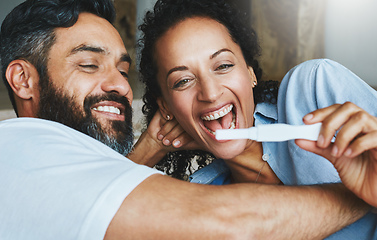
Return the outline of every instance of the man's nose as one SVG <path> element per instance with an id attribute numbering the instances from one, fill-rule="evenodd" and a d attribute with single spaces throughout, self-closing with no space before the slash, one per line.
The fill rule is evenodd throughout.
<path id="1" fill-rule="evenodd" d="M 209 76 L 203 77 L 202 75 L 202 77 L 199 81 L 200 91 L 198 95 L 198 100 L 201 101 L 210 102 L 214 102 L 221 97 L 223 93 L 223 89 L 221 84 L 219 80 L 212 76 L 213 77 Z"/>
<path id="2" fill-rule="evenodd" d="M 132 90 L 127 79 L 122 74 L 122 73 L 117 70 L 114 70 L 113 72 L 104 77 L 107 78 L 102 82 L 101 87 L 104 92 L 111 93 L 115 93 L 121 96 L 127 96 L 131 101 L 132 99 Z"/>

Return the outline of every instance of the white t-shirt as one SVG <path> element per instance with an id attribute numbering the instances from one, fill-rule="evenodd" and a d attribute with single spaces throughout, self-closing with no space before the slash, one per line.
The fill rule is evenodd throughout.
<path id="1" fill-rule="evenodd" d="M 86 240 L 103 239 L 109 224 L 125 198 L 140 183 L 151 175 L 160 172 L 142 165 L 136 164 L 100 142 L 88 136 L 56 122 L 29 118 L 19 118 L 0 122 L 0 239 L 4 240 L 31 239 L 45 240 L 58 239 L 79 239 Z"/>

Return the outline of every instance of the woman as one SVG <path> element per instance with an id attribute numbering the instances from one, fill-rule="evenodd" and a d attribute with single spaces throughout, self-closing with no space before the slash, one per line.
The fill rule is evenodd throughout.
<path id="1" fill-rule="evenodd" d="M 157 1 L 154 12 L 147 13 L 144 24 L 140 27 L 144 34 L 140 68 L 147 90 L 144 98 L 145 104 L 144 109 L 150 122 L 149 131 L 154 139 L 156 134 L 165 135 L 173 128 L 172 118 L 176 119 L 185 131 L 198 143 L 201 148 L 212 153 L 218 158 L 225 159 L 226 167 L 219 160 L 191 175 L 191 181 L 203 183 L 202 176 L 206 176 L 205 183 L 254 182 L 277 183 L 281 182 L 287 185 L 313 184 L 340 181 L 337 172 L 327 160 L 301 149 L 292 141 L 280 143 L 263 143 L 247 140 L 217 141 L 212 133 L 221 128 L 245 128 L 260 124 L 281 122 L 298 125 L 302 123 L 303 117 L 310 112 L 333 105 L 325 118 L 303 119 L 308 123 L 323 121 L 323 126 L 316 148 L 304 141 L 296 141 L 307 149 L 323 155 L 318 149 L 330 149 L 332 156 L 339 157 L 343 155 L 356 137 L 367 132 L 361 129 L 351 131 L 347 126 L 361 113 L 367 116 L 360 122 L 371 125 L 376 119 L 365 112 L 377 115 L 373 99 L 377 98 L 376 92 L 342 66 L 329 60 L 314 60 L 303 64 L 290 71 L 282 82 L 279 92 L 278 103 L 275 104 L 277 86 L 270 82 L 264 84 L 261 80 L 261 72 L 256 59 L 260 53 L 255 32 L 243 26 L 244 21 L 235 11 L 222 1 Z M 341 126 L 336 141 L 330 147 L 330 139 Z M 163 125 L 168 120 L 160 132 L 150 130 L 159 124 Z M 165 139 L 172 140 L 180 134 L 179 130 Z M 351 101 L 361 105 L 361 109 L 347 102 Z M 344 104 L 339 108 L 336 103 Z M 210 167 L 214 164 L 220 165 L 215 167 Z M 228 168 L 232 174 L 226 173 Z"/>
<path id="2" fill-rule="evenodd" d="M 248 110 L 244 119 L 248 121 L 236 127 L 245 127 L 251 125 L 253 120 L 252 115 L 254 98 L 251 89 L 255 87 L 260 89 L 255 96 L 256 101 L 263 101 L 267 99 L 271 102 L 276 102 L 277 84 L 276 82 L 270 82 L 256 87 L 257 78 L 260 78 L 261 71 L 255 58 L 259 55 L 259 48 L 255 32 L 243 27 L 242 20 L 235 16 L 228 25 L 234 28 L 233 32 L 239 36 L 238 38 L 244 42 L 240 43 L 243 45 L 248 57 L 246 60 L 249 67 L 242 69 L 241 74 L 247 73 L 247 78 L 243 77 L 245 84 L 251 85 L 249 89 L 242 86 L 243 89 L 248 89 L 248 92 L 241 93 L 247 97 L 245 98 L 242 97 L 245 105 L 243 108 Z M 262 157 L 261 147 L 260 143 L 255 143 L 256 147 L 252 146 L 248 146 L 252 151 L 244 152 L 248 154 L 244 156 L 239 154 L 245 149 L 245 146 L 240 146 L 233 150 L 227 150 L 227 152 L 232 152 L 233 157 L 238 156 L 231 169 L 233 172 L 232 176 L 237 176 L 237 179 L 233 179 L 234 182 L 249 181 L 254 181 L 259 177 L 259 181 L 274 183 L 278 183 L 279 181 L 273 172 L 268 170 L 267 166 L 263 168 L 264 172 L 260 176 L 260 170 L 264 164 Z M 147 84 L 147 92 L 144 97 L 144 99 L 148 104 L 146 108 L 148 121 L 150 121 L 158 108 L 156 103 L 156 99 L 151 97 L 161 93 L 153 93 L 151 92 L 159 88 L 156 82 L 150 80 Z M 148 59 L 153 59 L 152 53 L 153 43 L 150 45 L 144 44 L 143 54 L 141 65 L 142 73 L 147 75 L 151 73 L 150 77 L 146 77 L 143 79 L 153 79 L 154 75 L 148 66 L 151 66 Z M 256 156 L 251 158 L 256 160 L 254 161 L 255 169 L 251 169 L 254 174 L 250 174 L 250 169 L 247 169 L 247 175 L 243 165 L 238 164 L 242 158 L 247 158 L 250 163 L 250 152 L 251 153 Z M 234 105 L 229 104 L 221 107 L 229 109 L 234 107 L 228 116 L 221 118 L 230 120 L 225 124 L 229 124 L 232 120 L 231 112 L 235 112 L 236 108 Z M 212 9 L 210 14 L 219 15 L 218 17 L 223 14 L 218 8 L 222 7 L 214 3 L 213 6 L 206 9 Z M 175 20 L 163 18 L 159 19 L 163 22 L 172 20 L 170 23 L 159 23 L 157 25 L 166 27 L 171 23 L 174 24 L 174 21 L 180 21 L 177 17 Z M 169 116 L 175 116 L 182 126 L 184 119 L 180 120 L 178 115 L 185 116 L 180 114 L 168 114 L 164 113 L 165 119 Z M 228 170 L 221 161 L 215 161 L 216 168 Z M 237 51 L 237 56 L 239 60 L 245 62 L 242 64 L 246 67 L 246 63 L 241 51 Z M 183 168 L 177 169 L 181 176 L 185 174 L 187 164 L 185 164 Z M 186 158 L 186 161 L 174 159 L 173 163 L 179 163 L 184 162 L 188 163 L 186 154 L 181 158 Z M 144 38 L 148 40 L 144 43 L 152 42 L 154 37 L 149 35 Z M 220 155 L 211 148 L 211 152 L 215 155 L 221 156 L 223 158 L 228 158 L 221 153 Z M 228 34 L 227 30 L 217 37 L 222 38 Z M 224 51 L 218 55 L 216 59 L 229 53 Z M 216 72 L 225 71 L 220 69 L 228 65 L 224 64 Z M 183 153 L 179 152 L 172 156 L 175 158 L 177 154 L 181 155 Z M 163 29 L 156 28 L 157 31 L 163 32 Z M 203 15 L 209 10 L 204 9 Z M 185 12 L 184 12 L 179 18 L 184 17 Z M 233 47 L 239 47 L 235 43 Z M 259 151 L 255 153 L 255 149 L 259 149 Z M 143 72 L 143 68 L 148 70 Z M 255 80 L 250 81 L 251 77 Z M 268 90 L 267 94 L 263 91 Z M 212 121 L 206 121 L 210 124 Z M 230 144 L 230 146 L 235 146 L 234 144 Z M 205 150 L 209 149 L 207 146 Z M 230 179 L 223 179 L 227 181 Z M 242 142 L 246 142 L 244 139 Z M 260 86 L 265 86 L 264 88 Z"/>
<path id="3" fill-rule="evenodd" d="M 199 148 L 212 153 L 217 159 L 207 166 L 202 168 L 190 176 L 190 182 L 217 184 L 244 182 L 282 183 L 286 185 L 307 185 L 340 182 L 339 176 L 331 163 L 322 157 L 299 148 L 294 141 L 275 143 L 261 143 L 249 140 L 216 141 L 213 132 L 218 128 L 246 128 L 260 124 L 277 123 L 297 124 L 323 122 L 318 142 L 296 141 L 301 147 L 333 159 L 342 159 L 352 148 L 352 154 L 360 154 L 361 148 L 354 145 L 362 135 L 369 136 L 370 132 L 377 129 L 376 118 L 371 115 L 377 116 L 377 110 L 374 105 L 377 95 L 375 91 L 344 67 L 329 60 L 313 60 L 302 64 L 291 70 L 282 81 L 276 103 L 277 84 L 263 82 L 257 60 L 259 49 L 255 33 L 243 25 L 245 21 L 231 8 L 221 0 L 160 0 L 156 4 L 153 12 L 148 12 L 141 28 L 143 33 L 140 69 L 146 87 L 144 111 L 149 122 L 148 131 L 144 132 L 134 151 L 143 151 L 148 153 L 135 161 L 153 166 L 169 149 L 163 147 L 162 141 L 177 139 L 184 145 L 188 140 L 175 121 L 193 138 Z M 375 234 L 376 216 L 370 214 L 335 236 L 339 239 L 354 237 L 369 239 Z M 190 160 L 179 158 L 162 165 L 168 173 L 176 171 L 175 162 L 185 162 L 184 168 L 177 170 L 184 175 L 190 168 Z M 342 125 L 333 144 L 331 140 L 335 133 Z M 346 101 L 357 103 L 360 108 Z M 359 126 L 370 126 L 366 130 Z M 370 139 L 361 142 L 372 143 Z M 341 185 L 334 187 L 337 192 Z M 316 205 L 314 201 L 308 205 Z M 189 148 L 196 148 L 190 144 Z"/>

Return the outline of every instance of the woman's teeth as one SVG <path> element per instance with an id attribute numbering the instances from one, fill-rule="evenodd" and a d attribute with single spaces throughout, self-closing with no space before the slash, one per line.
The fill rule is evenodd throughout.
<path id="1" fill-rule="evenodd" d="M 121 112 L 120 109 L 112 106 L 99 106 L 92 109 L 98 111 L 103 112 L 107 112 L 116 114 L 120 115 Z"/>
<path id="2" fill-rule="evenodd" d="M 232 122 L 231 123 L 229 129 L 235 129 L 235 115 L 233 114 Z M 206 127 L 206 128 L 211 134 L 215 135 L 215 132 L 210 129 Z"/>
<path id="3" fill-rule="evenodd" d="M 216 120 L 224 116 L 230 112 L 232 110 L 233 106 L 234 105 L 230 105 L 230 106 L 223 109 L 217 112 L 215 112 L 211 114 L 204 116 L 201 117 L 201 119 L 207 121 Z"/>
<path id="4" fill-rule="evenodd" d="M 231 121 L 229 129 L 235 129 L 236 127 L 236 118 L 234 113 L 232 113 L 232 123 Z M 221 115 L 216 113 L 213 116 L 214 119 L 212 119 L 212 115 L 206 116 L 205 117 L 205 118 L 202 117 L 203 120 L 208 121 L 215 120 L 221 118 L 221 117 L 214 118 L 216 117 L 214 116 Z M 220 111 L 220 113 L 223 112 L 223 114 L 222 117 L 229 113 L 232 110 L 233 106 L 232 104 L 231 106 L 227 107 L 225 113 L 224 112 L 224 111 Z M 215 132 L 213 131 L 207 127 L 206 128 L 211 134 L 215 135 Z M 211 116 L 211 120 L 207 120 L 209 116 Z"/>

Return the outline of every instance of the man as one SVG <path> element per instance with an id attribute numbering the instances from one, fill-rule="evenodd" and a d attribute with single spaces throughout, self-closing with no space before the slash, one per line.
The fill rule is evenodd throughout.
<path id="1" fill-rule="evenodd" d="M 360 201 L 346 189 L 333 191 L 333 186 L 294 187 L 242 184 L 223 186 L 212 186 L 192 184 L 170 178 L 153 169 L 136 164 L 124 157 L 129 150 L 132 142 L 130 125 L 132 92 L 127 80 L 127 74 L 131 61 L 119 35 L 111 24 L 115 16 L 111 0 L 28 0 L 13 10 L 3 22 L 1 33 L 1 56 L 3 76 L 7 85 L 14 108 L 20 118 L 0 122 L 0 203 L 2 207 L 0 214 L 0 239 L 239 239 L 267 238 L 272 239 L 304 239 L 323 238 L 355 221 L 366 213 L 370 207 Z"/>

